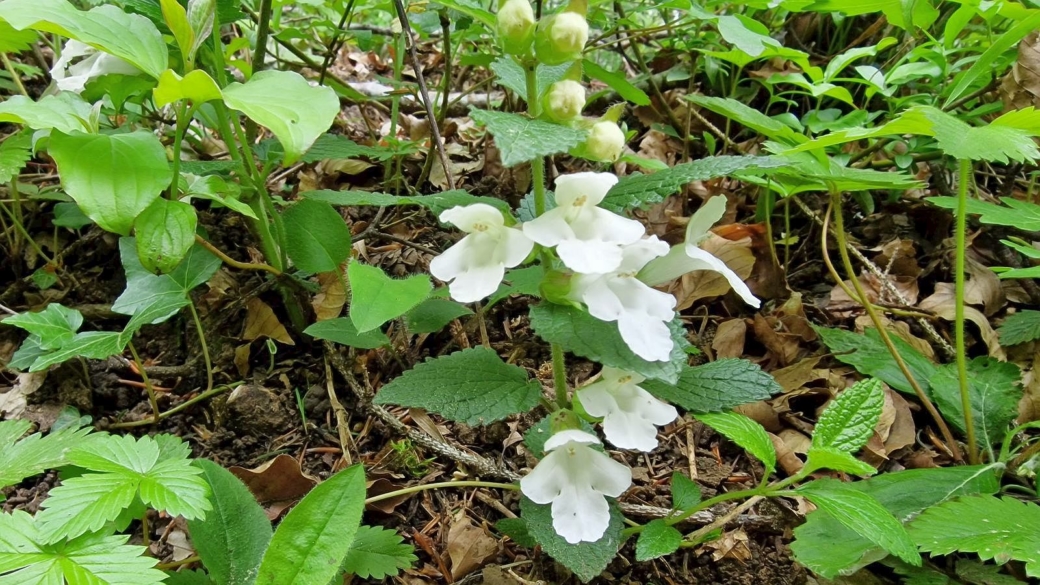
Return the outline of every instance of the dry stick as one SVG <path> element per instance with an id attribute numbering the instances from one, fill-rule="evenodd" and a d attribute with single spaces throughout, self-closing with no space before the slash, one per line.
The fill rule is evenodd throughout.
<path id="1" fill-rule="evenodd" d="M 885 289 L 903 304 L 907 306 L 911 305 L 910 301 L 900 292 L 879 267 L 867 258 L 857 249 L 846 241 L 846 249 L 874 275 Z M 954 356 L 955 352 L 953 347 L 943 338 L 939 334 L 928 320 L 918 317 L 917 322 L 933 342 L 938 345 L 946 357 Z M 790 197 L 801 210 L 816 223 L 824 228 L 825 234 L 828 230 L 829 226 L 797 196 Z"/>
<path id="2" fill-rule="evenodd" d="M 444 169 L 446 180 L 450 189 L 455 190 L 455 183 L 451 173 L 448 159 L 438 125 L 432 101 L 430 99 L 427 87 L 412 32 L 402 0 L 393 0 L 402 28 L 402 32 L 406 37 L 413 67 L 430 124 L 431 134 L 433 141 Z"/>
<path id="3" fill-rule="evenodd" d="M 864 303 L 863 306 L 877 331 L 879 336 L 924 407 L 932 417 L 939 428 L 954 460 L 959 463 L 964 461 L 959 448 L 948 426 L 918 383 L 894 345 L 880 318 L 869 303 Z M 835 221 L 835 235 L 839 242 L 839 251 L 844 266 L 860 299 L 866 299 L 866 294 L 858 278 L 845 245 L 845 238 L 843 214 L 840 205 L 840 193 L 834 191 L 831 195 L 831 202 L 826 213 L 830 215 L 833 208 Z"/>

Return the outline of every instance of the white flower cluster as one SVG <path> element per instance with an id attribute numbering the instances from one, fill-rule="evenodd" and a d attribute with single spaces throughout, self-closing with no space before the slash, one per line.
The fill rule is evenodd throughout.
<path id="1" fill-rule="evenodd" d="M 450 297 L 461 302 L 476 302 L 496 292 L 507 269 L 520 265 L 530 256 L 535 244 L 554 249 L 560 260 L 572 273 L 568 298 L 585 306 L 591 315 L 606 322 L 617 322 L 622 339 L 635 354 L 648 361 L 669 361 L 674 345 L 667 323 L 674 318 L 675 297 L 652 288 L 696 269 L 720 272 L 744 300 L 757 308 L 760 304 L 743 281 L 720 260 L 697 246 L 725 211 L 725 197 L 713 197 L 690 219 L 684 244 L 672 248 L 655 236 L 647 236 L 642 224 L 598 207 L 618 179 L 613 174 L 586 172 L 557 177 L 555 195 L 556 207 L 519 226 L 507 226 L 502 212 L 487 204 L 474 204 L 445 210 L 439 218 L 469 234 L 431 262 L 430 271 L 436 278 L 449 283 Z M 535 503 L 551 505 L 554 530 L 569 543 L 600 540 L 610 523 L 608 497 L 619 497 L 632 484 L 631 470 L 595 447 L 602 445 L 596 436 L 574 428 L 556 431 L 545 443 L 546 455 L 520 483 L 522 492 Z M 578 390 L 575 396 L 587 414 L 601 419 L 606 439 L 618 448 L 650 451 L 657 447 L 657 427 L 674 421 L 679 415 L 674 407 L 661 401 L 639 386 L 644 378 L 636 374 L 604 366 L 598 380 Z"/>

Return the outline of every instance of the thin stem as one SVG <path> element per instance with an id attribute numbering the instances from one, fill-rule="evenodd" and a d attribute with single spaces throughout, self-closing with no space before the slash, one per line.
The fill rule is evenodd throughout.
<path id="1" fill-rule="evenodd" d="M 152 384 L 132 342 L 128 346 L 133 358 L 135 364 L 141 376 L 147 392 L 153 413 L 153 417 L 152 424 L 157 424 L 161 419 L 159 408 L 157 402 L 157 398 Z"/>
<path id="2" fill-rule="evenodd" d="M 342 45 L 340 42 L 341 34 L 348 28 L 347 23 L 352 13 L 356 0 L 350 0 L 345 8 L 337 27 L 336 32 L 328 44 L 325 56 L 322 63 L 318 81 L 319 85 L 324 85 L 329 66 Z"/>
<path id="3" fill-rule="evenodd" d="M 969 386 L 965 340 L 965 288 L 968 185 L 971 180 L 972 165 L 970 160 L 959 159 L 958 209 L 956 217 L 955 232 L 956 243 L 955 259 L 955 355 L 958 373 L 959 388 L 965 427 L 969 463 L 976 464 L 980 461 L 976 440 Z"/>
<path id="4" fill-rule="evenodd" d="M 196 234 L 195 241 L 228 265 L 238 269 L 245 270 L 264 271 L 270 273 L 275 276 L 280 276 L 283 272 L 267 264 L 259 264 L 239 262 L 230 257 L 200 236 Z"/>
<path id="5" fill-rule="evenodd" d="M 261 0 L 256 40 L 256 45 L 252 61 L 252 65 L 253 73 L 263 70 L 267 44 L 270 31 L 270 21 L 272 17 L 273 0 Z"/>
<path id="6" fill-rule="evenodd" d="M 566 368 L 563 347 L 554 342 L 551 346 L 554 382 L 556 401 L 560 408 L 567 408 L 569 402 L 567 386 Z"/>
<path id="7" fill-rule="evenodd" d="M 400 496 L 434 489 L 447 488 L 478 487 L 494 488 L 511 490 L 515 491 L 520 489 L 519 485 L 493 482 L 479 481 L 470 481 L 458 481 L 438 482 L 414 486 L 374 496 L 365 500 L 366 505 L 389 499 L 395 498 Z"/>
<path id="8" fill-rule="evenodd" d="M 176 109 L 176 121 L 173 148 L 173 158 L 171 163 L 172 173 L 172 179 L 169 191 L 169 199 L 173 200 L 177 199 L 179 187 L 181 152 L 183 138 L 194 109 L 186 107 L 183 102 L 179 102 Z"/>
<path id="9" fill-rule="evenodd" d="M 142 543 L 146 549 L 150 546 L 150 529 L 148 519 L 148 512 L 146 509 L 141 518 L 142 528 Z"/>
<path id="10" fill-rule="evenodd" d="M 9 218 L 12 222 L 15 229 L 33 248 L 39 256 L 46 260 L 49 265 L 57 265 L 54 259 L 49 256 L 35 241 L 11 210 L 8 210 L 6 205 L 0 204 L 0 210 L 7 214 Z"/>
<path id="11" fill-rule="evenodd" d="M 201 347 L 205 363 L 207 374 L 207 391 L 212 390 L 213 386 L 213 370 L 209 351 L 202 325 L 194 303 L 189 300 L 189 307 L 195 324 Z"/>
<path id="12" fill-rule="evenodd" d="M 230 384 L 223 385 L 202 393 L 187 401 L 160 414 L 159 420 L 167 418 L 190 407 L 195 404 L 203 401 L 227 391 L 237 386 L 243 382 L 237 381 Z M 144 426 L 153 422 L 146 419 L 143 420 L 115 423 L 108 425 L 108 429 L 120 429 Z"/>
<path id="13" fill-rule="evenodd" d="M 880 338 L 922 404 L 932 417 L 939 429 L 955 461 L 959 462 L 964 461 L 960 450 L 947 425 L 911 372 L 889 336 L 888 332 L 874 308 L 869 302 L 862 305 L 877 331 Z M 835 227 L 835 235 L 843 265 L 860 299 L 866 299 L 866 295 L 862 285 L 856 275 L 846 245 L 845 229 L 841 207 L 841 195 L 836 189 L 831 191 L 831 204 L 834 209 Z"/>
<path id="14" fill-rule="evenodd" d="M 0 52 L 0 60 L 11 76 L 19 92 L 26 97 L 30 97 L 19 75 L 15 69 L 12 62 L 9 59 L 6 53 Z"/>

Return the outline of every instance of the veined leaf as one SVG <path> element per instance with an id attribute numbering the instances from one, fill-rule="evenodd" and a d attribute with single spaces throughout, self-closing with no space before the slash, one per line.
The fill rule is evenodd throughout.
<path id="1" fill-rule="evenodd" d="M 1040 339 L 1040 311 L 1024 310 L 1008 316 L 998 330 L 1001 343 L 1006 346 L 1014 345 Z"/>
<path id="2" fill-rule="evenodd" d="M 744 404 L 769 398 L 782 390 L 773 377 L 751 361 L 740 359 L 722 359 L 693 367 L 683 365 L 677 381 L 672 385 L 659 380 L 646 380 L 640 385 L 653 395 L 693 412 L 720 412 Z"/>
<path id="3" fill-rule="evenodd" d="M 31 425 L 28 420 L 17 420 L 0 421 L 0 487 L 15 485 L 27 477 L 41 473 L 46 470 L 66 465 L 66 453 L 73 447 L 82 445 L 91 428 L 68 428 L 45 435 L 37 433 L 22 438 Z"/>
<path id="4" fill-rule="evenodd" d="M 520 504 L 521 516 L 526 523 L 529 534 L 533 537 L 546 553 L 572 571 L 583 583 L 587 583 L 600 574 L 617 554 L 621 541 L 621 530 L 623 523 L 623 517 L 615 504 L 610 501 L 610 521 L 604 536 L 594 543 L 584 542 L 577 544 L 570 544 L 556 533 L 552 525 L 551 506 L 536 504 L 523 496 Z"/>
<path id="5" fill-rule="evenodd" d="M 417 205 L 431 210 L 434 214 L 438 215 L 443 211 L 456 206 L 462 206 L 477 203 L 484 203 L 494 206 L 511 218 L 511 209 L 505 201 L 491 197 L 483 196 L 474 196 L 463 190 L 454 190 L 435 194 L 415 196 L 399 196 L 376 192 L 317 190 L 302 193 L 303 197 L 327 202 L 337 206 L 352 206 L 365 205 L 378 206 Z"/>
<path id="6" fill-rule="evenodd" d="M 376 526 L 363 526 L 359 528 L 342 566 L 344 572 L 362 579 L 384 579 L 391 576 L 395 576 L 418 560 L 414 553 L 414 547 L 404 542 L 403 538 L 395 531 Z"/>
<path id="7" fill-rule="evenodd" d="M 69 92 L 63 92 L 56 95 L 44 96 L 38 101 L 19 95 L 10 96 L 0 103 L 0 121 L 24 125 L 35 130 L 54 129 L 66 134 L 74 132 L 90 132 L 94 130 L 93 118 L 91 105 L 76 94 Z"/>
<path id="8" fill-rule="evenodd" d="M 864 446 L 870 438 L 881 415 L 884 404 L 884 392 L 879 379 L 867 379 L 859 382 L 845 390 L 830 402 L 819 418 L 813 433 L 812 440 L 813 447 L 834 449 L 852 454 Z"/>
<path id="9" fill-rule="evenodd" d="M 1018 414 L 1018 404 L 1022 396 L 1020 368 L 1013 363 L 1003 362 L 987 356 L 980 356 L 968 362 L 968 385 L 974 425 L 978 431 L 976 439 L 980 446 L 986 447 L 1001 443 L 1010 425 Z M 947 421 L 961 432 L 965 432 L 963 405 L 960 397 L 957 371 L 954 363 L 939 367 L 929 381 L 935 402 Z"/>
<path id="10" fill-rule="evenodd" d="M 586 132 L 565 126 L 531 118 L 518 114 L 474 109 L 470 114 L 474 121 L 487 127 L 488 131 L 494 136 L 502 158 L 502 164 L 509 167 L 538 158 L 567 151 L 586 140 Z"/>
<path id="11" fill-rule="evenodd" d="M 667 524 L 664 519 L 658 518 L 645 525 L 643 531 L 639 534 L 636 545 L 636 561 L 645 561 L 668 555 L 677 551 L 682 541 L 682 534 L 675 528 Z"/>
<path id="12" fill-rule="evenodd" d="M 305 272 L 313 273 L 335 271 L 349 257 L 352 243 L 350 231 L 340 214 L 327 203 L 311 199 L 304 199 L 287 208 L 282 215 L 286 233 L 286 251 L 296 267 Z"/>
<path id="13" fill-rule="evenodd" d="M 26 312 L 11 316 L 0 323 L 20 328 L 39 337 L 39 344 L 42 349 L 56 349 L 71 341 L 82 324 L 83 320 L 82 314 L 78 310 L 68 308 L 58 303 L 51 303 L 43 311 L 35 312 Z"/>
<path id="14" fill-rule="evenodd" d="M 347 273 L 351 296 L 349 316 L 359 333 L 364 333 L 372 330 L 395 318 L 402 316 L 427 298 L 432 290 L 430 279 L 424 275 L 415 275 L 402 279 L 394 279 L 384 273 L 380 268 L 363 264 L 357 261 L 351 261 L 348 266 Z"/>
<path id="15" fill-rule="evenodd" d="M 776 467 L 776 452 L 771 440 L 762 426 L 746 416 L 732 412 L 697 414 L 696 418 L 735 443 L 763 463 L 766 469 L 765 475 L 769 476 Z"/>
<path id="16" fill-rule="evenodd" d="M 841 329 L 833 329 L 822 327 L 813 327 L 824 343 L 837 359 L 856 368 L 861 374 L 877 377 L 896 390 L 909 394 L 914 394 L 913 389 L 880 339 L 876 329 L 867 329 L 864 335 Z M 917 382 L 926 394 L 930 393 L 929 380 L 938 367 L 926 357 L 900 338 L 891 336 L 893 342 Z"/>

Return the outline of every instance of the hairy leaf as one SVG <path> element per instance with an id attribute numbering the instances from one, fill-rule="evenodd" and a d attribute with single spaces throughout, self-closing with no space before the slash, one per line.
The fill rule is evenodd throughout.
<path id="1" fill-rule="evenodd" d="M 384 579 L 388 577 L 395 576 L 418 560 L 414 553 L 414 547 L 406 543 L 397 531 L 375 526 L 359 526 L 359 528 L 341 568 L 345 573 L 354 575 L 362 579 Z"/>
<path id="2" fill-rule="evenodd" d="M 340 214 L 328 203 L 310 199 L 303 199 L 284 211 L 282 217 L 286 233 L 286 251 L 296 267 L 305 272 L 314 273 L 338 270 L 343 261 L 349 257 L 352 243 L 350 231 Z"/>
<path id="3" fill-rule="evenodd" d="M 813 326 L 827 348 L 834 353 L 837 359 L 856 368 L 862 374 L 878 378 L 893 388 L 905 393 L 915 395 L 914 391 L 883 343 L 875 329 L 867 329 L 864 335 L 850 331 Z M 929 380 L 936 371 L 937 367 L 934 363 L 907 343 L 896 336 L 889 336 L 911 372 L 926 395 L 930 392 Z"/>
<path id="4" fill-rule="evenodd" d="M 998 330 L 1001 343 L 1007 346 L 1023 343 L 1040 339 L 1040 311 L 1028 310 L 1023 310 L 1008 316 Z"/>
<path id="5" fill-rule="evenodd" d="M 668 384 L 659 380 L 648 380 L 640 384 L 643 388 L 660 399 L 676 404 L 691 412 L 721 412 L 739 405 L 769 398 L 782 390 L 774 378 L 752 362 L 743 359 L 727 358 L 692 367 L 684 365 L 675 384 Z"/>
<path id="6" fill-rule="evenodd" d="M 518 114 L 481 110 L 472 110 L 470 116 L 476 122 L 487 127 L 488 131 L 495 137 L 496 143 L 501 153 L 502 164 L 509 167 L 538 158 L 567 151 L 586 140 L 586 132 L 569 127 L 531 118 Z"/>
<path id="7" fill-rule="evenodd" d="M 599 575 L 616 555 L 621 542 L 621 531 L 623 523 L 623 518 L 615 503 L 610 502 L 610 522 L 604 536 L 594 543 L 584 542 L 577 544 L 571 544 L 557 534 L 552 525 L 551 506 L 536 504 L 523 496 L 520 505 L 522 518 L 526 521 L 529 532 L 546 553 L 572 571 L 585 584 Z"/>
<path id="8" fill-rule="evenodd" d="M 402 279 L 394 279 L 384 273 L 379 267 L 366 265 L 352 260 L 347 267 L 347 276 L 350 288 L 350 299 L 349 316 L 359 333 L 365 333 L 403 315 L 427 298 L 432 290 L 432 285 L 429 277 L 422 275 L 415 275 Z"/>
<path id="9" fill-rule="evenodd" d="M 978 430 L 977 441 L 981 447 L 999 444 L 1003 439 L 1011 423 L 1018 414 L 1018 403 L 1022 397 L 1021 372 L 1015 364 L 1000 361 L 987 356 L 980 356 L 968 362 L 968 386 L 974 427 Z M 940 366 L 929 381 L 935 402 L 947 421 L 961 432 L 965 432 L 964 413 L 959 388 L 959 378 L 955 364 Z"/>
<path id="10" fill-rule="evenodd" d="M 373 349 L 389 345 L 390 341 L 386 334 L 377 329 L 358 334 L 356 327 L 348 317 L 318 321 L 310 326 L 303 332 L 317 339 L 327 340 L 344 345 L 361 349 Z"/>
<path id="11" fill-rule="evenodd" d="M 682 534 L 675 528 L 667 524 L 664 519 L 657 518 L 645 525 L 643 531 L 639 534 L 636 544 L 636 561 L 643 561 L 650 560 L 671 554 L 677 551 L 682 540 Z"/>
<path id="12" fill-rule="evenodd" d="M 882 413 L 884 402 L 884 393 L 880 380 L 870 379 L 858 382 L 844 391 L 831 401 L 820 416 L 813 433 L 812 440 L 813 447 L 834 449 L 848 453 L 854 453 L 864 446 L 872 434 Z"/>
<path id="13" fill-rule="evenodd" d="M 699 414 L 695 417 L 735 443 L 763 463 L 766 469 L 765 476 L 771 474 L 776 465 L 776 452 L 772 442 L 765 430 L 760 424 L 741 414 L 730 412 L 723 413 Z"/>
<path id="14" fill-rule="evenodd" d="M 305 198 L 324 201 L 339 206 L 353 206 L 364 205 L 379 206 L 416 205 L 424 207 L 438 215 L 443 211 L 456 206 L 462 206 L 477 203 L 484 203 L 494 206 L 508 216 L 511 216 L 511 209 L 505 201 L 491 197 L 472 195 L 464 190 L 456 190 L 427 195 L 411 196 L 399 196 L 376 192 L 318 190 L 302 193 Z"/>

